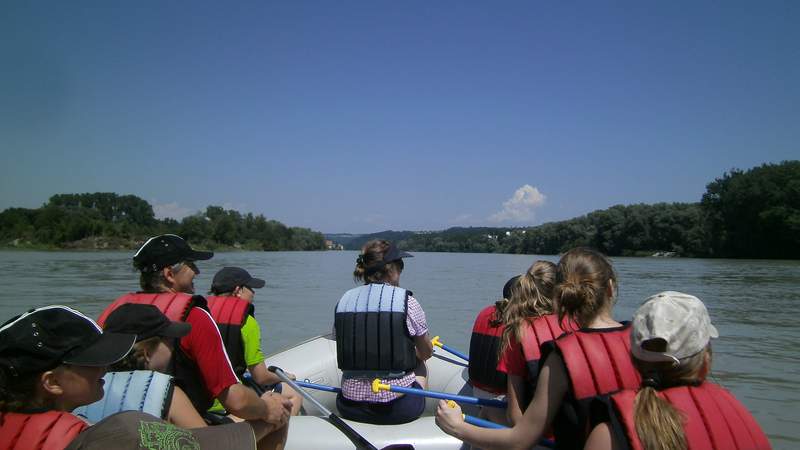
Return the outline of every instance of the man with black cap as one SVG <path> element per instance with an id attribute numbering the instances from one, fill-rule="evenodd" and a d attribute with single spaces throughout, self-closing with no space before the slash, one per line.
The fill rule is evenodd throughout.
<path id="1" fill-rule="evenodd" d="M 207 300 L 212 316 L 218 325 L 236 374 L 242 379 L 245 369 L 249 372 L 251 380 L 259 386 L 281 393 L 292 401 L 292 415 L 297 415 L 302 407 L 302 397 L 266 368 L 264 355 L 261 349 L 261 329 L 254 316 L 254 306 L 252 302 L 255 295 L 255 289 L 264 288 L 265 280 L 252 277 L 246 270 L 238 267 L 224 267 L 214 275 Z M 220 409 L 216 401 L 211 411 Z"/>
<path id="2" fill-rule="evenodd" d="M 128 449 L 149 448 L 161 449 L 173 448 L 176 443 L 192 443 L 191 448 L 222 448 L 253 449 L 257 437 L 264 437 L 267 426 L 262 423 L 251 424 L 243 423 L 198 430 L 186 430 L 171 425 L 155 417 L 138 412 L 127 412 L 114 415 L 93 426 L 69 412 L 76 407 L 99 400 L 103 395 L 103 375 L 108 365 L 121 359 L 132 349 L 136 335 L 104 332 L 94 321 L 77 311 L 65 306 L 53 305 L 32 310 L 8 321 L 0 327 L 0 448 L 53 449 L 67 448 L 72 449 L 102 448 Z M 150 442 L 151 430 L 164 430 L 169 433 L 158 433 L 162 439 Z"/>
<path id="3" fill-rule="evenodd" d="M 194 295 L 193 279 L 199 272 L 194 261 L 211 259 L 213 253 L 193 250 L 180 236 L 165 234 L 148 239 L 133 257 L 134 266 L 141 272 L 140 282 L 143 292 L 125 295 L 119 298 L 102 313 L 98 321 L 102 324 L 113 311 L 125 303 L 153 304 L 172 321 L 181 321 L 191 324 L 191 331 L 179 340 L 172 358 L 174 381 L 185 391 L 200 414 L 205 415 L 214 398 L 218 399 L 228 412 L 243 419 L 261 419 L 278 426 L 285 426 L 292 403 L 278 394 L 259 397 L 255 392 L 239 383 L 224 347 L 219 331 L 207 308 L 206 301 L 202 296 Z"/>

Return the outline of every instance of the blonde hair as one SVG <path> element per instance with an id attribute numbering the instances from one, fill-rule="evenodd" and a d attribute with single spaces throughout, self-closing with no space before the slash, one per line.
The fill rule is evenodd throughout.
<path id="1" fill-rule="evenodd" d="M 564 254 L 557 265 L 557 284 L 554 294 L 555 308 L 560 323 L 564 323 L 566 317 L 572 320 L 580 327 L 586 327 L 609 302 L 613 301 L 613 295 L 609 296 L 606 292 L 610 282 L 616 287 L 617 277 L 610 262 L 606 256 L 593 249 L 580 247 L 571 250 Z"/>
<path id="2" fill-rule="evenodd" d="M 687 450 L 686 437 L 684 433 L 684 418 L 681 412 L 657 394 L 657 390 L 680 385 L 695 385 L 703 382 L 701 377 L 702 371 L 706 364 L 706 354 L 710 358 L 711 350 L 709 345 L 705 350 L 695 355 L 682 359 L 680 365 L 675 366 L 671 363 L 656 363 L 641 361 L 633 358 L 634 364 L 642 375 L 643 380 L 641 389 L 636 394 L 633 413 L 636 432 L 644 450 Z"/>
<path id="3" fill-rule="evenodd" d="M 510 298 L 496 303 L 497 315 L 505 326 L 501 339 L 501 345 L 498 352 L 498 359 L 510 345 L 512 335 L 518 342 L 522 342 L 524 335 L 523 323 L 530 319 L 553 313 L 553 304 L 552 300 L 556 278 L 556 265 L 548 261 L 539 260 L 533 263 L 528 270 L 512 284 Z"/>
<path id="4" fill-rule="evenodd" d="M 401 271 L 403 267 L 402 260 L 393 261 L 382 264 L 384 256 L 391 246 L 391 242 L 384 240 L 371 240 L 364 244 L 358 257 L 355 269 L 353 275 L 355 281 L 361 281 L 365 284 L 378 283 L 385 281 L 390 270 Z"/>

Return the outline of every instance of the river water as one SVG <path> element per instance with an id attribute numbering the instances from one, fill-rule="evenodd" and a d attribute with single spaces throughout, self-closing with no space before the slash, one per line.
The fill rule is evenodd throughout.
<path id="1" fill-rule="evenodd" d="M 619 299 L 614 313 L 618 320 L 628 320 L 636 308 L 647 296 L 665 290 L 677 290 L 696 295 L 705 302 L 721 337 L 714 342 L 713 379 L 729 389 L 746 405 L 762 425 L 775 448 L 795 448 L 800 446 L 800 357 L 796 307 L 800 298 L 800 261 L 616 258 L 612 259 L 619 276 Z M 256 291 L 256 316 L 262 326 L 264 352 L 274 353 L 304 339 L 331 331 L 334 305 L 344 291 L 356 285 L 351 278 L 357 252 L 349 252 L 249 252 L 219 253 L 211 260 L 198 263 L 201 272 L 195 281 L 196 293 L 206 292 L 215 271 L 226 265 L 240 266 L 267 281 L 267 287 Z M 0 322 L 37 305 L 65 304 L 95 317 L 118 295 L 138 289 L 137 273 L 131 268 L 131 252 L 0 252 Z M 497 299 L 507 278 L 524 271 L 535 259 L 557 260 L 556 256 L 473 254 L 415 253 L 402 275 L 401 286 L 411 289 L 425 310 L 432 335 L 440 335 L 446 344 L 466 351 L 473 319 L 480 309 Z"/>

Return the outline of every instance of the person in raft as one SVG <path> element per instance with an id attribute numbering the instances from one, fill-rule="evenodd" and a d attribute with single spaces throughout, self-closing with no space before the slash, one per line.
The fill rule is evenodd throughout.
<path id="1" fill-rule="evenodd" d="M 176 427 L 156 417 L 136 411 L 127 411 L 112 415 L 93 425 L 70 413 L 75 408 L 101 399 L 104 395 L 103 378 L 107 366 L 123 358 L 131 349 L 136 335 L 104 332 L 92 319 L 66 306 L 54 305 L 35 309 L 11 319 L 0 327 L 0 449 L 70 450 L 87 449 L 105 450 L 109 448 L 124 450 L 190 448 L 210 449 L 225 448 L 248 450 L 255 448 L 257 441 L 265 436 L 269 428 L 265 423 L 242 423 L 191 430 Z"/>
<path id="2" fill-rule="evenodd" d="M 588 248 L 575 248 L 564 254 L 557 265 L 557 282 L 553 297 L 559 324 L 571 319 L 579 329 L 543 344 L 539 373 L 533 399 L 513 428 L 501 429 L 479 428 L 464 422 L 459 406 L 452 408 L 442 400 L 437 407 L 436 422 L 443 431 L 474 446 L 482 448 L 525 449 L 533 447 L 552 426 L 558 448 L 573 449 L 583 447 L 588 434 L 589 407 L 594 397 L 622 389 L 639 387 L 640 378 L 630 359 L 630 324 L 617 322 L 612 315 L 616 292 L 617 278 L 610 261 L 603 254 Z"/>
<path id="3" fill-rule="evenodd" d="M 187 335 L 179 339 L 173 349 L 171 364 L 175 382 L 187 395 L 198 412 L 208 423 L 216 423 L 220 416 L 207 413 L 216 397 L 228 412 L 241 419 L 260 420 L 282 427 L 292 406 L 288 399 L 276 393 L 260 397 L 251 389 L 240 383 L 231 364 L 217 326 L 209 312 L 205 298 L 194 294 L 194 278 L 200 272 L 194 261 L 209 260 L 214 253 L 193 250 L 181 237 L 169 233 L 148 239 L 133 257 L 134 267 L 140 271 L 140 284 L 142 292 L 123 295 L 112 303 L 100 316 L 98 322 L 103 325 L 107 317 L 124 304 L 153 304 L 171 320 L 191 324 L 191 330 Z"/>
<path id="4" fill-rule="evenodd" d="M 229 352 L 237 375 L 241 379 L 245 370 L 250 373 L 250 380 L 255 383 L 260 391 L 272 391 L 283 394 L 292 402 L 291 415 L 299 414 L 302 404 L 302 397 L 285 383 L 281 383 L 279 378 L 273 373 L 268 371 L 261 345 L 261 329 L 254 316 L 253 300 L 255 296 L 255 289 L 264 288 L 265 280 L 252 277 L 246 270 L 238 267 L 224 267 L 214 275 L 207 299 L 212 316 L 218 324 L 225 343 L 231 340 L 238 341 L 242 351 Z M 210 411 L 219 411 L 224 409 L 216 398 Z M 293 380 L 295 375 L 287 373 Z"/>
<path id="5" fill-rule="evenodd" d="M 497 370 L 507 375 L 507 418 L 513 424 L 519 421 L 533 396 L 533 389 L 537 382 L 539 362 L 541 358 L 540 349 L 541 345 L 552 341 L 567 331 L 572 331 L 573 327 L 565 325 L 571 323 L 566 319 L 560 326 L 552 301 L 556 284 L 557 270 L 555 263 L 541 260 L 534 262 L 526 272 L 518 278 L 517 283 L 513 286 L 510 300 L 503 311 L 503 320 L 506 325 L 501 335 Z"/>
<path id="6" fill-rule="evenodd" d="M 426 388 L 427 374 L 424 362 L 432 356 L 433 352 L 424 311 L 410 291 L 399 287 L 400 276 L 404 266 L 403 259 L 411 256 L 386 240 L 371 240 L 363 246 L 354 271 L 354 279 L 365 284 L 346 292 L 336 305 L 334 331 L 336 339 L 338 366 L 343 372 L 340 392 L 337 396 L 337 408 L 344 418 L 374 424 L 397 424 L 411 422 L 424 412 L 425 402 L 423 397 L 383 391 L 376 393 L 372 391 L 372 380 L 379 377 L 382 383 L 404 387 Z"/>
<path id="7" fill-rule="evenodd" d="M 720 386 L 706 380 L 711 368 L 712 357 L 710 339 L 718 337 L 717 329 L 712 325 L 704 304 L 696 297 L 678 292 L 668 291 L 649 297 L 635 313 L 632 320 L 631 351 L 634 363 L 643 380 L 639 390 L 626 390 L 596 400 L 592 410 L 592 418 L 596 425 L 588 438 L 585 448 L 595 450 L 627 449 L 666 450 L 713 448 L 718 450 L 769 449 L 770 444 L 759 425 L 745 407 L 729 392 Z"/>

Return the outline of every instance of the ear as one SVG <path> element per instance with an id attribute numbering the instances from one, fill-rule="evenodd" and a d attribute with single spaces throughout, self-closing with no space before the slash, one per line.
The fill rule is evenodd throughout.
<path id="1" fill-rule="evenodd" d="M 613 279 L 609 279 L 608 284 L 606 288 L 606 292 L 607 298 L 609 298 L 610 299 L 614 297 L 614 283 Z"/>
<path id="2" fill-rule="evenodd" d="M 40 376 L 39 381 L 41 386 L 45 393 L 54 396 L 58 396 L 63 395 L 64 391 L 62 386 L 60 384 L 58 373 L 54 370 L 43 372 Z"/>
<path id="3" fill-rule="evenodd" d="M 165 280 L 171 284 L 174 284 L 175 280 L 175 275 L 172 270 L 171 266 L 167 266 L 162 269 L 162 273 Z"/>
<path id="4" fill-rule="evenodd" d="M 711 370 L 711 363 L 712 359 L 711 354 L 708 350 L 705 350 L 703 358 L 703 364 L 701 370 L 700 368 L 699 377 L 700 379 L 705 380 Z"/>
<path id="5" fill-rule="evenodd" d="M 231 295 L 234 297 L 240 297 L 241 291 L 242 293 L 242 289 L 240 286 L 236 286 L 232 292 Z"/>

